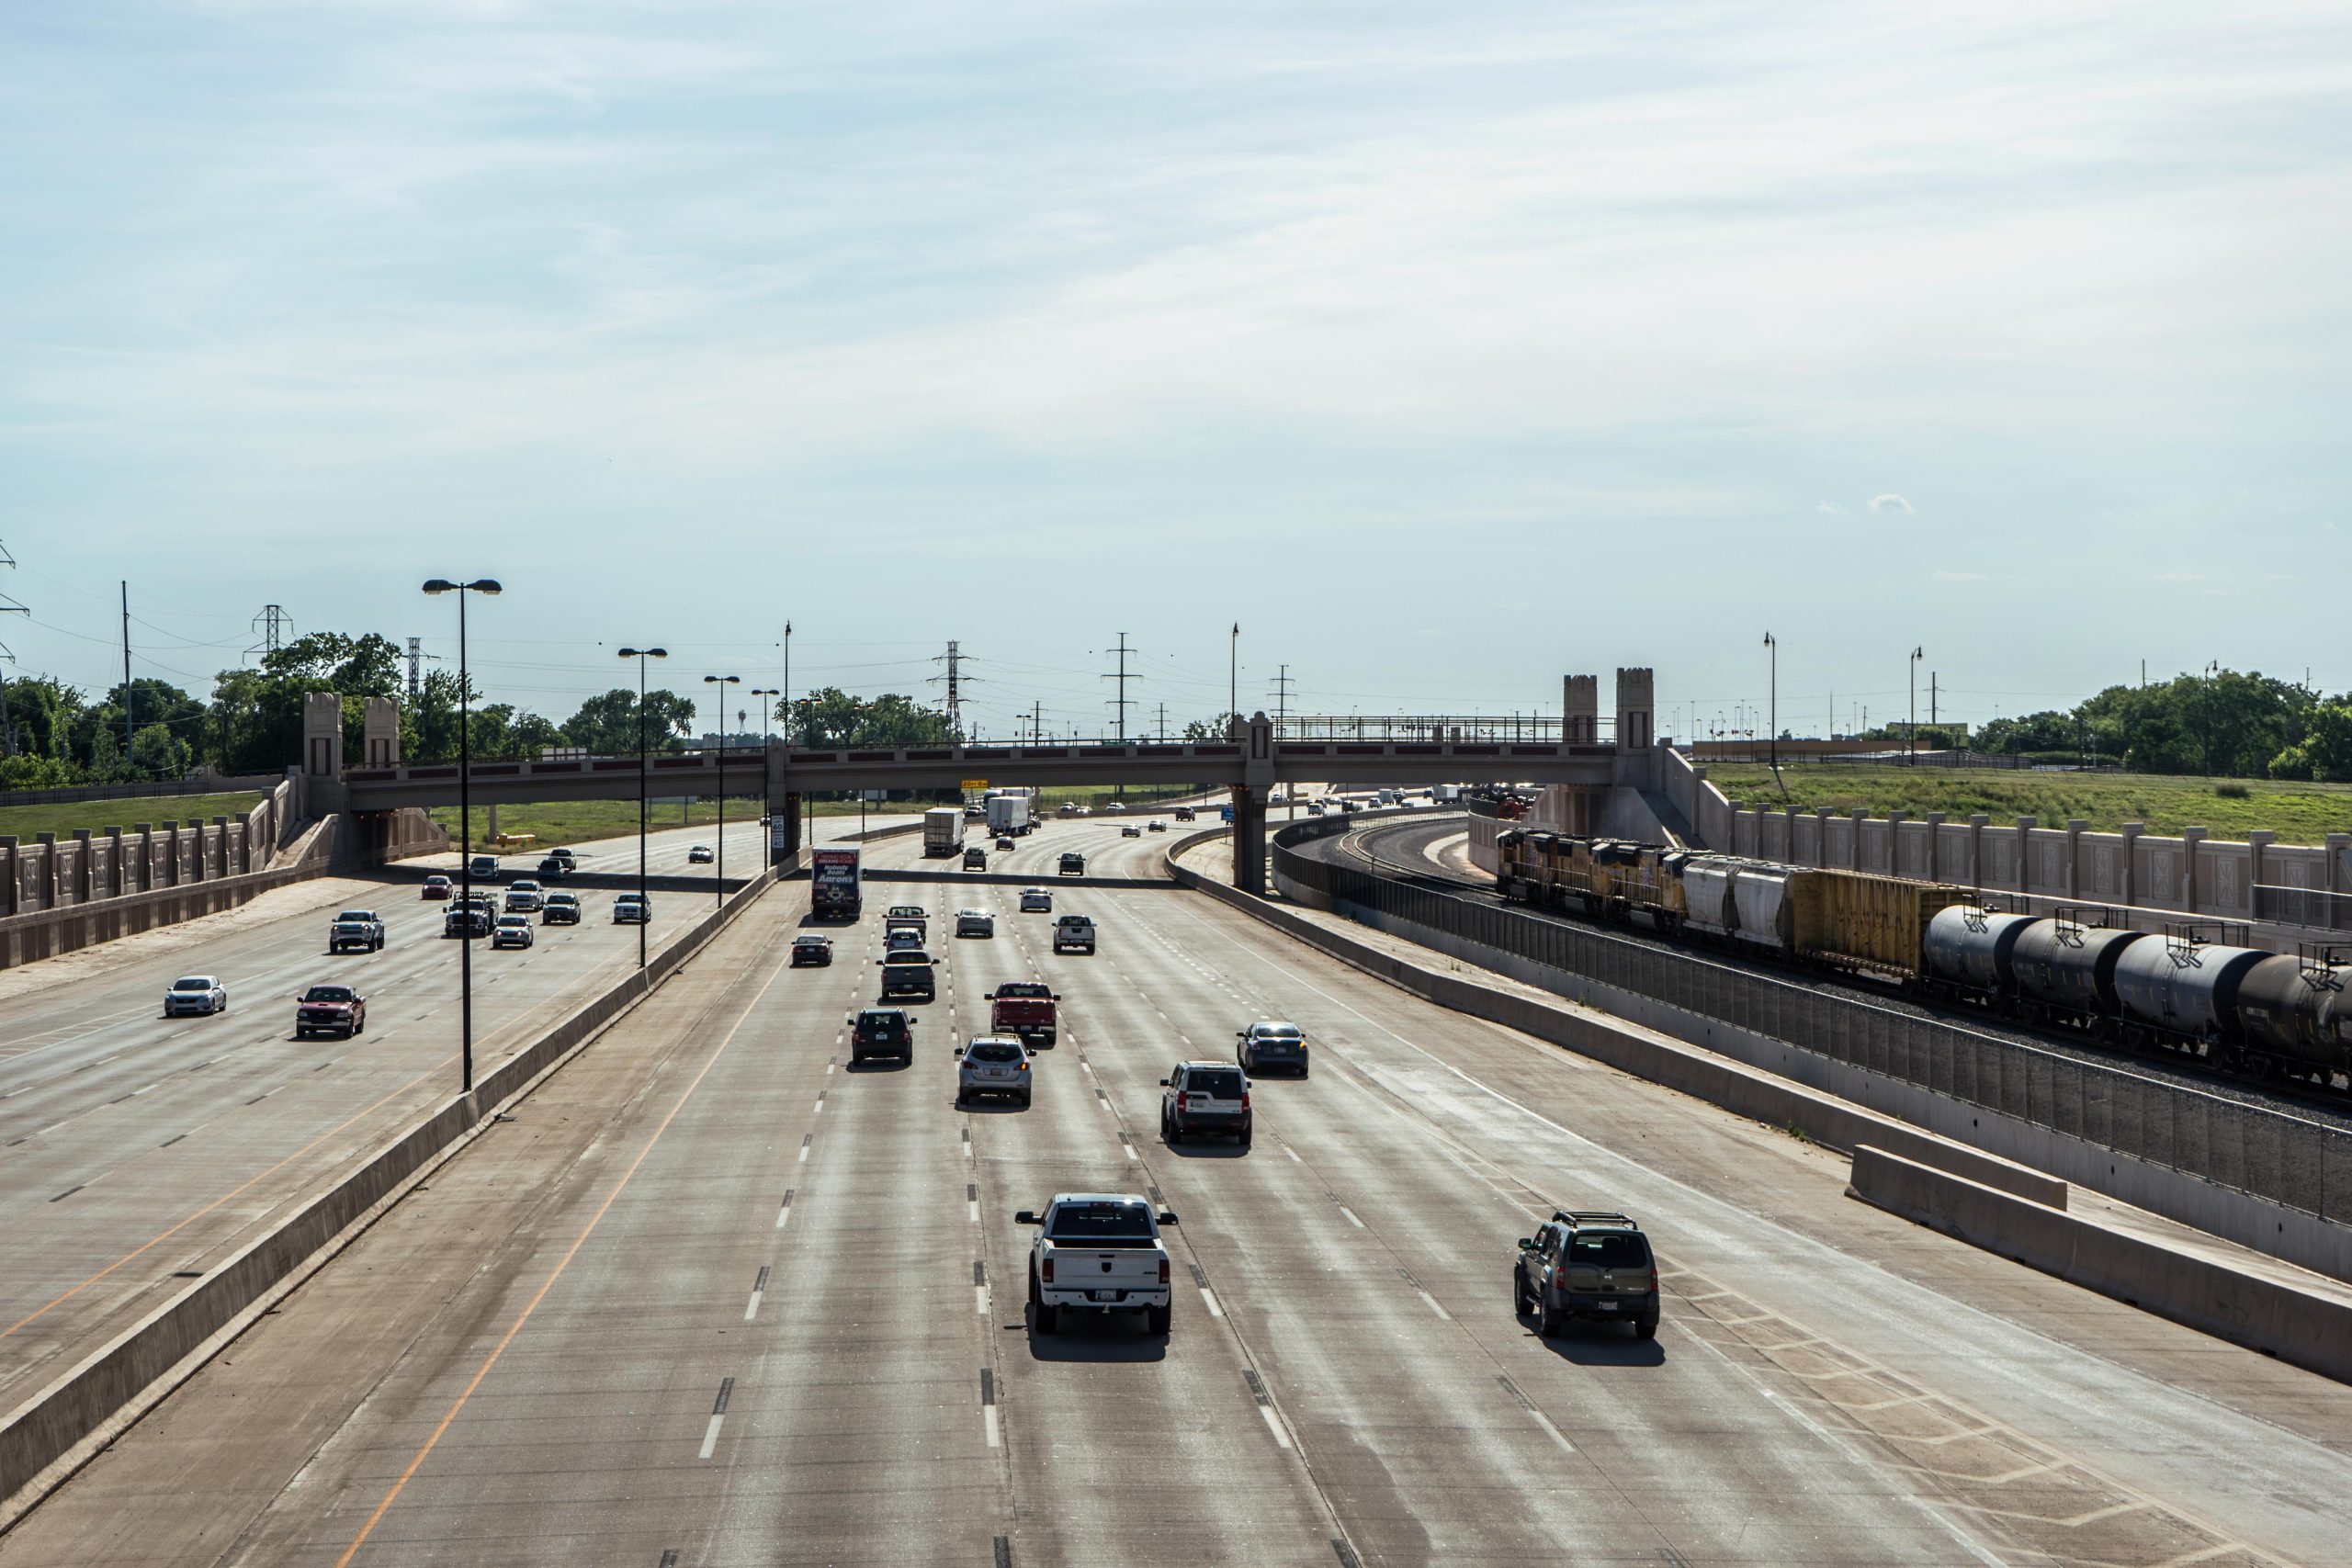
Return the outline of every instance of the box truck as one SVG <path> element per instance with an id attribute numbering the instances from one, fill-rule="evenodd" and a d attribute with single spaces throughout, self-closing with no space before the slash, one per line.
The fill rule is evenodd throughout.
<path id="1" fill-rule="evenodd" d="M 861 912 L 860 850 L 853 847 L 828 846 L 811 849 L 811 914 L 821 919 L 856 919 Z"/>
<path id="2" fill-rule="evenodd" d="M 1034 796 L 1026 793 L 991 793 L 987 801 L 987 830 L 990 836 L 1019 836 L 1028 834 L 1035 828 Z"/>

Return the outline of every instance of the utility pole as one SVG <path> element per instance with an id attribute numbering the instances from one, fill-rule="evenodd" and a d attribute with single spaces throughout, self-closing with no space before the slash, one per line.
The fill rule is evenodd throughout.
<path id="1" fill-rule="evenodd" d="M 125 744 L 124 762 L 127 768 L 132 764 L 132 755 L 134 694 L 132 690 L 129 615 L 126 579 L 120 582 L 122 624 Z"/>
<path id="2" fill-rule="evenodd" d="M 1162 743 L 1167 739 L 1165 705 L 1164 701 L 1158 705 L 1159 720 L 1158 725 L 1158 739 Z"/>
<path id="3" fill-rule="evenodd" d="M 5 741 L 6 755 L 16 755 L 18 751 L 12 710 L 8 707 L 5 664 L 14 660 L 13 651 L 0 643 L 0 741 Z M 14 613 L 30 615 L 28 607 L 4 593 L 0 593 L 0 615 Z M 0 565 L 13 569 L 17 565 L 4 545 L 0 545 Z"/>
<path id="4" fill-rule="evenodd" d="M 1042 744 L 1042 703 L 1033 701 L 1033 709 L 1031 716 L 1030 740 L 1032 745 Z"/>
<path id="5" fill-rule="evenodd" d="M 1914 764 L 1916 760 L 1916 677 L 1917 665 L 1924 657 L 1923 647 L 1915 647 L 1908 662 L 1910 702 L 1910 710 L 1906 731 L 1906 766 Z"/>
<path id="6" fill-rule="evenodd" d="M 1277 712 L 1276 718 L 1276 735 L 1281 736 L 1283 726 L 1286 719 L 1291 689 L 1296 682 L 1287 675 L 1287 663 L 1278 665 L 1278 675 L 1275 682 Z"/>
<path id="7" fill-rule="evenodd" d="M 1127 682 L 1138 677 L 1131 676 L 1126 670 L 1126 661 L 1129 654 L 1135 650 L 1129 649 L 1125 641 L 1126 634 L 1123 632 L 1119 634 L 1119 644 L 1114 651 L 1118 660 L 1118 668 L 1115 673 L 1107 673 L 1101 677 L 1117 682 L 1117 696 L 1114 700 L 1116 714 L 1116 731 L 1119 741 L 1124 744 L 1126 739 L 1125 716 L 1129 701 L 1125 694 Z"/>
<path id="8" fill-rule="evenodd" d="M 1778 729 L 1777 719 L 1777 639 L 1768 629 L 1763 639 L 1770 656 L 1769 742 L 1771 766 L 1777 775 L 1779 766 L 1777 745 Z"/>

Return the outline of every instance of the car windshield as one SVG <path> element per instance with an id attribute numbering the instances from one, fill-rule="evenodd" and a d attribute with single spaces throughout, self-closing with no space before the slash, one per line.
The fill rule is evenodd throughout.
<path id="1" fill-rule="evenodd" d="M 828 939 L 818 935 L 804 935 L 795 939 L 794 945 L 805 947 L 821 947 L 830 945 Z"/>
<path id="2" fill-rule="evenodd" d="M 548 902 L 552 906 L 562 906 L 577 904 L 577 896 L 564 893 L 548 894 Z"/>
<path id="3" fill-rule="evenodd" d="M 999 987 L 996 994 L 999 998 L 1044 998 L 1050 995 L 1049 987 L 1042 983 L 1005 982 Z"/>
<path id="4" fill-rule="evenodd" d="M 365 921 L 373 918 L 368 912 L 360 910 L 346 910 L 340 913 L 336 918 L 339 921 Z"/>
<path id="5" fill-rule="evenodd" d="M 888 1034 L 898 1031 L 903 1027 L 903 1015 L 898 1013 L 868 1012 L 862 1015 L 858 1026 L 862 1032 L 871 1034 Z"/>
<path id="6" fill-rule="evenodd" d="M 355 998 L 349 987 L 336 986 L 313 986 L 306 993 L 302 1000 L 308 1002 L 349 1002 Z"/>
<path id="7" fill-rule="evenodd" d="M 171 988 L 175 991 L 187 992 L 208 992 L 213 987 L 213 981 L 209 977 L 187 977 L 176 980 Z"/>
<path id="8" fill-rule="evenodd" d="M 1643 1268 L 1649 1263 L 1649 1255 L 1645 1241 L 1640 1235 L 1621 1232 L 1573 1235 L 1570 1239 L 1568 1261 L 1573 1264 L 1611 1269 Z"/>
<path id="9" fill-rule="evenodd" d="M 1001 1043 L 980 1043 L 973 1045 L 968 1052 L 969 1059 L 981 1063 L 998 1065 L 1008 1064 L 1019 1061 L 1023 1055 L 1021 1047 L 1015 1044 Z"/>
<path id="10" fill-rule="evenodd" d="M 904 967 L 928 964 L 931 961 L 928 954 L 920 949 L 901 949 L 886 955 L 884 962 L 885 965 Z"/>
<path id="11" fill-rule="evenodd" d="M 529 922 L 525 917 L 518 915 L 506 915 L 500 917 L 499 924 L 510 927 L 527 927 Z"/>
<path id="12" fill-rule="evenodd" d="M 1056 1208 L 1047 1237 L 1057 1242 L 1149 1239 L 1154 1234 L 1151 1212 L 1141 1202 L 1104 1201 L 1080 1203 L 1065 1203 Z"/>
<path id="13" fill-rule="evenodd" d="M 1242 1092 L 1241 1073 L 1236 1069 L 1220 1069 L 1197 1070 L 1187 1075 L 1184 1085 L 1187 1090 L 1220 1098 L 1238 1099 Z"/>

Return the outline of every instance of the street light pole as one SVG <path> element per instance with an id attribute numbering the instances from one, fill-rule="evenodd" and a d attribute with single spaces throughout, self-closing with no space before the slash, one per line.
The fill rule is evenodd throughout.
<path id="1" fill-rule="evenodd" d="M 1233 624 L 1229 645 L 1229 691 L 1227 739 L 1232 739 L 1234 724 L 1238 719 L 1238 621 Z"/>
<path id="2" fill-rule="evenodd" d="M 725 772 L 728 748 L 724 685 L 741 682 L 740 675 L 705 675 L 705 683 L 720 685 L 718 695 L 719 735 L 717 842 L 715 860 L 715 890 L 719 908 L 724 907 L 724 886 L 723 882 L 726 782 Z"/>
<path id="3" fill-rule="evenodd" d="M 774 705 L 763 703 L 763 715 L 762 781 L 763 784 L 763 825 L 767 832 L 769 842 L 763 846 L 763 865 L 773 865 L 774 816 L 775 805 L 772 793 L 768 762 L 770 720 L 774 717 Z M 781 697 L 783 692 L 778 688 L 750 688 L 749 695 L 763 699 Z"/>
<path id="4" fill-rule="evenodd" d="M 1906 766 L 1916 765 L 1916 751 L 1917 666 L 1923 657 L 1923 647 L 1916 647 L 1909 658 L 1910 716 L 1906 731 Z"/>
<path id="5" fill-rule="evenodd" d="M 639 901 L 639 940 L 640 970 L 648 964 L 648 929 L 650 925 L 650 905 L 647 901 L 647 842 L 649 802 L 650 796 L 646 713 L 647 698 L 647 659 L 668 657 L 665 649 L 624 647 L 617 656 L 636 660 L 639 662 L 640 686 L 638 723 L 639 738 L 640 827 L 638 887 Z"/>
<path id="6" fill-rule="evenodd" d="M 469 592 L 493 596 L 503 592 L 499 581 L 485 578 L 464 583 L 435 578 L 423 584 L 423 592 L 431 596 L 455 592 L 458 596 L 460 666 L 460 907 L 465 912 L 464 931 L 460 938 L 461 1041 L 461 1092 L 469 1096 L 473 1089 L 472 1023 L 470 987 L 470 955 L 474 940 L 470 879 L 469 685 L 467 658 L 466 598 Z"/>
<path id="7" fill-rule="evenodd" d="M 781 694 L 784 709 L 784 737 L 786 746 L 790 745 L 792 738 L 790 707 L 792 684 L 790 679 L 790 644 L 793 628 L 788 619 L 784 627 L 784 674 Z"/>
<path id="8" fill-rule="evenodd" d="M 1777 639 L 1769 630 L 1764 635 L 1763 642 L 1770 651 L 1770 692 L 1769 714 L 1770 766 L 1777 775 L 1779 768 L 1777 747 Z"/>

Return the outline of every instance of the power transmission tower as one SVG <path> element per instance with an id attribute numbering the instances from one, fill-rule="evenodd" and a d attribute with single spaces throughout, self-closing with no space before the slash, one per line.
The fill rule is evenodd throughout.
<path id="1" fill-rule="evenodd" d="M 1117 682 L 1117 695 L 1115 699 L 1117 738 L 1123 744 L 1126 738 L 1125 716 L 1130 701 L 1125 694 L 1128 682 L 1138 677 L 1127 673 L 1126 663 L 1129 653 L 1136 652 L 1125 644 L 1126 634 L 1123 632 L 1119 634 L 1119 645 L 1114 651 L 1119 661 L 1117 672 L 1105 674 L 1101 677 Z"/>
<path id="2" fill-rule="evenodd" d="M 18 750 L 13 719 L 13 710 L 8 707 L 5 664 L 15 660 L 14 653 L 4 644 L 0 644 L 0 743 L 5 743 L 6 755 L 17 755 Z M 21 614 L 29 615 L 29 608 L 7 594 L 0 593 L 0 614 Z M 4 545 L 0 543 L 0 565 L 13 569 L 17 565 Z"/>
<path id="3" fill-rule="evenodd" d="M 929 678 L 931 683 L 945 682 L 945 714 L 952 732 L 961 736 L 960 700 L 961 684 L 966 681 L 978 679 L 962 675 L 962 666 L 966 661 L 957 641 L 951 639 L 944 655 L 934 657 L 931 662 L 945 664 L 944 675 Z"/>
<path id="4" fill-rule="evenodd" d="M 269 604 L 253 618 L 252 626 L 260 636 L 260 642 L 245 650 L 248 656 L 258 653 L 266 657 L 279 650 L 293 624 L 290 616 L 281 604 Z"/>
<path id="5" fill-rule="evenodd" d="M 422 660 L 421 637 L 413 636 L 407 638 L 407 697 L 413 709 L 421 700 L 421 664 Z"/>
<path id="6" fill-rule="evenodd" d="M 1165 702 L 1158 704 L 1158 739 L 1161 742 L 1166 742 L 1167 737 Z"/>
<path id="7" fill-rule="evenodd" d="M 1282 732 L 1282 727 L 1287 716 L 1291 689 L 1297 682 L 1287 675 L 1288 664 L 1281 664 L 1275 682 L 1277 711 L 1276 721 L 1278 737 Z"/>

